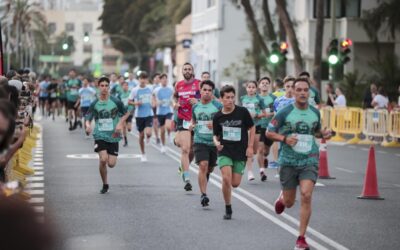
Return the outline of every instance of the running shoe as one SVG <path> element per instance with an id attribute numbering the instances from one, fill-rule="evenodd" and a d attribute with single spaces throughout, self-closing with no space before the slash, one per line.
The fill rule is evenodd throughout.
<path id="1" fill-rule="evenodd" d="M 146 145 L 150 144 L 150 137 L 146 137 Z"/>
<path id="2" fill-rule="evenodd" d="M 183 175 L 183 171 L 182 166 L 179 166 L 178 169 L 178 175 L 182 176 Z"/>
<path id="3" fill-rule="evenodd" d="M 267 176 L 263 170 L 260 170 L 260 173 L 261 181 L 263 181 L 263 182 L 267 180 Z"/>
<path id="4" fill-rule="evenodd" d="M 279 164 L 277 162 L 273 161 L 269 162 L 269 163 L 268 167 L 271 168 L 278 168 L 279 166 Z"/>
<path id="5" fill-rule="evenodd" d="M 184 187 L 185 190 L 188 191 L 192 191 L 192 186 L 190 182 L 186 182 L 185 186 Z"/>
<path id="6" fill-rule="evenodd" d="M 166 148 L 162 145 L 161 144 L 160 152 L 163 154 L 167 153 L 166 152 Z"/>
<path id="7" fill-rule="evenodd" d="M 203 194 L 201 196 L 201 204 L 204 208 L 205 207 L 209 205 L 209 197 L 208 199 L 207 195 Z"/>
<path id="8" fill-rule="evenodd" d="M 282 192 L 281 192 L 278 198 L 275 202 L 275 210 L 276 214 L 280 214 L 285 210 L 285 206 L 282 200 Z"/>
<path id="9" fill-rule="evenodd" d="M 310 249 L 308 244 L 307 244 L 306 240 L 304 236 L 299 236 L 297 239 L 296 244 L 294 250 L 308 250 Z"/>
<path id="10" fill-rule="evenodd" d="M 230 205 L 228 206 L 227 204 L 225 211 L 226 209 L 225 214 L 223 217 L 224 220 L 231 220 L 232 216 L 232 209 Z"/>
<path id="11" fill-rule="evenodd" d="M 248 171 L 247 175 L 248 173 L 248 181 L 253 181 L 255 179 L 254 175 L 252 171 Z"/>
<path id="12" fill-rule="evenodd" d="M 128 145 L 128 143 L 126 142 L 124 142 L 123 147 L 127 147 Z"/>
<path id="13" fill-rule="evenodd" d="M 103 184 L 103 186 L 101 190 L 100 189 L 100 194 L 104 194 L 108 192 L 109 188 L 109 185 L 107 184 Z"/>
<path id="14" fill-rule="evenodd" d="M 160 138 L 156 138 L 156 144 L 159 145 L 161 141 Z"/>
<path id="15" fill-rule="evenodd" d="M 141 155 L 141 162 L 147 162 L 147 159 L 146 155 L 142 154 L 144 155 Z"/>

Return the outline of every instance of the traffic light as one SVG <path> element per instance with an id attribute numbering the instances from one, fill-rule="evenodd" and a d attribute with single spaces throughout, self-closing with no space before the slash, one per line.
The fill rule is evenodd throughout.
<path id="1" fill-rule="evenodd" d="M 282 59 L 285 61 L 287 60 L 286 55 L 288 52 L 288 48 L 289 46 L 287 42 L 281 42 L 280 45 L 280 51 Z"/>
<path id="2" fill-rule="evenodd" d="M 278 43 L 274 42 L 273 42 L 271 46 L 271 52 L 269 56 L 269 62 L 273 64 L 276 64 L 280 62 L 280 52 Z"/>
<path id="3" fill-rule="evenodd" d="M 340 53 L 341 61 L 344 65 L 345 64 L 350 61 L 349 53 L 351 52 L 350 48 L 352 45 L 352 40 L 350 39 L 344 39 L 340 44 Z"/>
<path id="4" fill-rule="evenodd" d="M 68 50 L 69 46 L 67 42 L 65 41 L 62 45 L 62 49 L 64 50 Z"/>
<path id="5" fill-rule="evenodd" d="M 83 40 L 85 43 L 89 42 L 90 39 L 89 34 L 90 33 L 86 32 L 85 31 Z"/>
<path id="6" fill-rule="evenodd" d="M 328 61 L 330 65 L 335 65 L 339 62 L 338 47 L 338 40 L 336 39 L 332 39 L 328 47 Z"/>

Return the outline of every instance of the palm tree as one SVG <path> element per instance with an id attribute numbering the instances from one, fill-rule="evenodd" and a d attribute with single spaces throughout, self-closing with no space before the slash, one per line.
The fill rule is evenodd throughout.
<path id="1" fill-rule="evenodd" d="M 26 64 L 32 64 L 33 53 L 37 46 L 34 34 L 39 33 L 46 35 L 47 31 L 46 19 L 40 10 L 40 5 L 36 3 L 29 3 L 28 0 L 5 0 L 6 1 L 2 6 L 5 10 L 5 15 L 1 20 L 7 36 L 6 41 L 9 49 L 13 48 L 20 63 L 21 69 Z M 23 61 L 25 56 L 25 62 Z"/>

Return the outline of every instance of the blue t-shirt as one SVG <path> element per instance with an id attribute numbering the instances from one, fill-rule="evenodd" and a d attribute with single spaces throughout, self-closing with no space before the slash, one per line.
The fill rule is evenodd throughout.
<path id="1" fill-rule="evenodd" d="M 153 93 L 156 98 L 157 102 L 158 102 L 156 114 L 159 115 L 166 115 L 173 112 L 171 105 L 173 104 L 171 104 L 173 93 L 173 89 L 167 86 L 165 87 L 160 87 L 156 88 Z"/>
<path id="2" fill-rule="evenodd" d="M 138 118 L 153 116 L 153 112 L 151 103 L 152 97 L 152 89 L 148 86 L 142 88 L 142 87 L 138 86 L 132 90 L 130 95 L 129 100 L 132 100 L 136 102 L 139 101 L 143 103 L 135 108 L 135 117 L 140 117 Z"/>
<path id="3" fill-rule="evenodd" d="M 48 97 L 48 94 L 47 89 L 49 85 L 49 82 L 45 81 L 41 81 L 43 82 L 40 82 L 39 86 L 40 90 L 39 97 Z"/>
<path id="4" fill-rule="evenodd" d="M 274 108 L 274 112 L 277 112 L 283 108 L 289 105 L 294 103 L 295 99 L 293 98 L 288 98 L 284 96 L 282 96 L 275 99 L 273 107 Z"/>
<path id="5" fill-rule="evenodd" d="M 94 101 L 96 98 L 96 90 L 91 87 L 84 87 L 79 89 L 80 102 L 80 106 L 83 107 L 89 107 L 93 100 Z"/>
<path id="6" fill-rule="evenodd" d="M 128 88 L 130 92 L 133 88 L 134 88 L 138 86 L 138 82 L 137 81 L 133 79 L 134 80 L 130 80 L 126 81 L 128 82 Z"/>

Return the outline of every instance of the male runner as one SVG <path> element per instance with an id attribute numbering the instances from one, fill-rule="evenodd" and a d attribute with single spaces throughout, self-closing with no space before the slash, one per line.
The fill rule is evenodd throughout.
<path id="1" fill-rule="evenodd" d="M 210 80 L 210 73 L 208 71 L 204 71 L 203 73 L 202 71 L 201 77 L 201 81 L 202 81 Z M 215 86 L 213 93 L 214 97 L 217 99 L 221 98 L 220 97 L 219 89 L 216 87 Z"/>
<path id="2" fill-rule="evenodd" d="M 123 128 L 123 124 L 129 115 L 124 108 L 123 104 L 117 99 L 109 95 L 109 86 L 110 82 L 108 78 L 104 77 L 99 79 L 98 85 L 100 90 L 100 96 L 91 104 L 86 116 L 86 133 L 90 134 L 92 130 L 90 121 L 95 120 L 95 126 L 93 135 L 95 140 L 94 150 L 99 154 L 99 168 L 103 186 L 100 193 L 103 194 L 108 193 L 109 187 L 107 176 L 107 166 L 111 168 L 115 167 L 118 154 L 119 145 L 118 144 L 121 139 L 120 134 Z"/>
<path id="3" fill-rule="evenodd" d="M 269 139 L 265 136 L 266 129 L 268 125 L 274 114 L 273 108 L 273 104 L 276 97 L 269 92 L 271 88 L 271 81 L 269 77 L 264 77 L 259 80 L 259 97 L 264 101 L 265 111 L 265 115 L 261 118 L 260 123 L 260 142 L 258 148 L 258 158 L 257 158 L 260 170 L 261 181 L 267 181 L 267 176 L 265 172 L 265 168 L 268 167 L 268 157 L 271 145 L 273 144 L 273 141 Z"/>
<path id="4" fill-rule="evenodd" d="M 231 85 L 226 85 L 220 90 L 221 100 L 223 106 L 222 110 L 215 114 L 213 120 L 213 139 L 218 151 L 218 166 L 220 167 L 223 181 L 222 188 L 225 204 L 225 214 L 223 218 L 227 220 L 231 219 L 232 215 L 231 198 L 231 188 L 239 187 L 244 172 L 247 158 L 252 157 L 253 155 L 253 147 L 255 135 L 255 128 L 252 117 L 246 108 L 235 105 L 235 90 Z"/>
<path id="5" fill-rule="evenodd" d="M 309 104 L 314 106 L 317 107 L 320 105 L 321 101 L 320 94 L 318 90 L 311 84 L 310 87 L 310 91 Z M 313 81 L 310 79 L 310 75 L 309 72 L 305 71 L 304 71 L 299 74 L 299 77 L 303 77 L 307 78 L 311 83 Z"/>
<path id="6" fill-rule="evenodd" d="M 67 103 L 68 117 L 69 123 L 70 125 L 69 130 L 75 130 L 77 126 L 77 117 L 78 113 L 77 108 L 75 105 L 79 97 L 79 92 L 78 92 L 82 85 L 81 81 L 80 80 L 76 78 L 76 71 L 72 68 L 69 72 L 69 79 L 66 84 L 66 88 L 67 90 L 66 95 Z"/>
<path id="7" fill-rule="evenodd" d="M 79 98 L 76 103 L 75 106 L 77 109 L 80 105 L 82 115 L 84 120 L 85 132 L 86 130 L 86 119 L 85 117 L 88 111 L 91 104 L 96 98 L 96 90 L 89 85 L 89 79 L 85 76 L 82 81 L 83 81 L 83 86 L 79 90 Z M 88 133 L 87 136 L 89 136 Z"/>
<path id="8" fill-rule="evenodd" d="M 160 144 L 159 129 L 160 124 L 159 126 L 157 115 L 157 105 L 153 102 L 152 104 L 154 116 L 153 119 L 153 128 L 156 139 L 156 143 L 159 144 Z M 155 90 L 160 87 L 160 73 L 155 73 L 152 78 L 152 83 L 151 87 L 153 92 L 153 97 L 154 95 Z"/>
<path id="9" fill-rule="evenodd" d="M 187 191 L 191 191 L 192 187 L 189 176 L 189 167 L 190 163 L 193 158 L 192 141 L 192 136 L 191 131 L 189 131 L 190 122 L 192 117 L 192 105 L 196 104 L 198 100 L 196 99 L 200 98 L 199 87 L 199 80 L 194 78 L 194 71 L 193 66 L 189 63 L 185 63 L 183 66 L 182 71 L 184 78 L 184 80 L 177 82 L 175 86 L 175 91 L 174 96 L 177 100 L 174 107 L 177 111 L 177 134 L 175 140 L 176 144 L 180 146 L 181 150 L 181 166 L 183 170 L 182 178 L 185 184 L 184 189 Z"/>
<path id="10" fill-rule="evenodd" d="M 168 79 L 166 74 L 161 74 L 160 76 L 161 86 L 157 87 L 153 92 L 153 102 L 156 107 L 156 113 L 158 121 L 160 127 L 161 137 L 161 153 L 166 153 L 165 144 L 166 141 L 165 136 L 166 129 L 169 137 L 171 130 L 171 121 L 173 113 L 172 106 L 173 89 L 171 87 L 167 86 L 168 82 L 167 81 Z"/>
<path id="11" fill-rule="evenodd" d="M 48 104 L 48 95 L 49 97 L 48 91 L 48 87 L 50 83 L 50 78 L 51 77 L 47 76 L 43 79 L 43 81 L 39 83 L 39 104 L 41 111 L 42 116 L 45 117 L 47 116 L 46 111 L 47 113 L 49 109 Z"/>
<path id="12" fill-rule="evenodd" d="M 125 109 L 129 111 L 130 113 L 125 123 L 124 122 L 123 134 L 124 142 L 123 147 L 127 147 L 128 145 L 127 132 L 130 132 L 131 130 L 134 106 L 133 105 L 129 105 L 129 98 L 131 91 L 129 91 L 129 85 L 127 82 L 123 82 L 121 86 L 122 86 L 122 88 L 118 96 L 118 97 L 120 100 L 124 105 Z"/>
<path id="13" fill-rule="evenodd" d="M 279 155 L 278 161 L 281 166 L 280 173 L 280 180 L 282 189 L 281 193 L 275 203 L 275 210 L 277 214 L 281 214 L 286 207 L 291 208 L 294 204 L 296 197 L 297 186 L 300 186 L 301 199 L 300 210 L 300 215 L 299 236 L 296 242 L 295 249 L 310 249 L 305 239 L 305 235 L 311 214 L 311 202 L 313 189 L 318 177 L 319 149 L 315 141 L 315 136 L 327 138 L 326 139 L 330 138 L 330 131 L 325 129 L 321 130 L 320 112 L 308 103 L 309 97 L 310 84 L 308 78 L 297 78 L 294 82 L 295 90 L 294 88 L 295 103 L 287 106 L 280 110 L 274 117 L 268 126 L 267 137 L 275 141 L 280 141 L 282 145 Z"/>
<path id="14" fill-rule="evenodd" d="M 216 165 L 217 157 L 217 150 L 213 142 L 213 129 L 212 120 L 214 116 L 223 106 L 213 98 L 214 83 L 208 79 L 200 83 L 200 88 L 201 98 L 199 102 L 192 107 L 192 127 L 194 127 L 194 153 L 196 162 L 199 166 L 199 170 L 198 179 L 201 196 L 200 200 L 203 207 L 208 206 L 209 204 L 209 199 L 206 193 L 207 183 L 210 174 Z"/>
<path id="15" fill-rule="evenodd" d="M 151 131 L 153 119 L 153 112 L 151 103 L 152 99 L 152 91 L 151 87 L 147 86 L 148 82 L 148 75 L 146 72 L 142 71 L 139 76 L 139 86 L 133 89 L 130 95 L 129 100 L 129 104 L 136 106 L 135 113 L 136 123 L 137 129 L 139 133 L 139 143 L 142 155 L 141 156 L 141 162 L 147 162 L 147 158 L 145 152 L 144 138 L 146 133 L 146 142 L 149 143 L 152 131 Z"/>
<path id="16" fill-rule="evenodd" d="M 49 114 L 53 115 L 52 116 L 52 119 L 54 122 L 55 118 L 55 112 L 57 107 L 58 97 L 58 84 L 57 79 L 55 79 L 53 78 L 47 88 L 48 96 Z"/>

